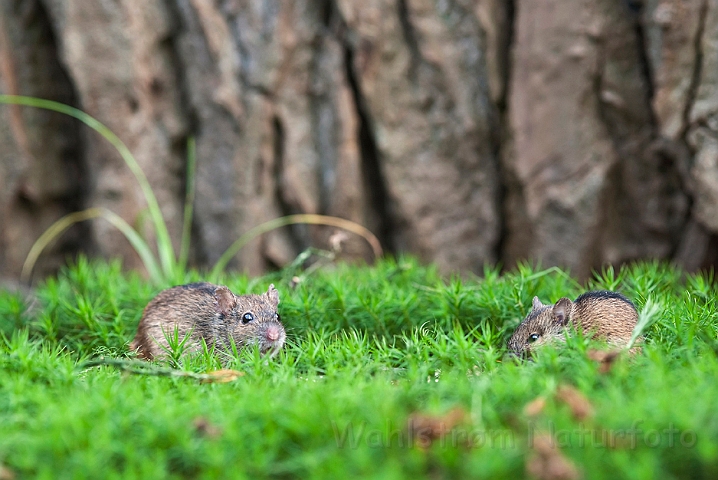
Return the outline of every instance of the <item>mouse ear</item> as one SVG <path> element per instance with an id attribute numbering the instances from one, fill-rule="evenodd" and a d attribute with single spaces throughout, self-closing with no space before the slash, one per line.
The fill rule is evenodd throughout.
<path id="1" fill-rule="evenodd" d="M 224 315 L 229 315 L 231 311 L 236 305 L 236 298 L 234 294 L 225 286 L 219 286 L 215 291 L 215 307 L 218 312 Z"/>
<path id="2" fill-rule="evenodd" d="M 563 325 L 567 325 L 572 308 L 572 303 L 570 299 L 563 297 L 557 301 L 553 308 L 553 314 L 557 322 Z"/>
<path id="3" fill-rule="evenodd" d="M 533 298 L 532 305 L 532 310 L 537 310 L 543 307 L 545 307 L 544 306 L 539 299 L 538 296 L 534 296 Z"/>
<path id="4" fill-rule="evenodd" d="M 268 290 L 265 295 L 269 298 L 269 299 L 275 306 L 279 304 L 280 300 L 279 299 L 279 295 L 278 291 L 274 286 L 273 284 L 270 284 Z"/>

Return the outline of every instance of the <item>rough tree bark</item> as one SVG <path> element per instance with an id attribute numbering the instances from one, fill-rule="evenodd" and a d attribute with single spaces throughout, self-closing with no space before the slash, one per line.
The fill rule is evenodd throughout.
<path id="1" fill-rule="evenodd" d="M 681 188 L 676 156 L 671 155 L 670 140 L 658 137 L 651 105 L 651 80 L 645 65 L 642 28 L 639 17 L 623 3 L 611 1 L 580 1 L 567 3 L 554 0 L 518 1 L 509 112 L 512 140 L 506 159 L 508 231 L 506 254 L 509 259 L 535 257 L 549 265 L 563 265 L 583 277 L 604 263 L 616 263 L 644 257 L 669 258 L 675 249 L 685 223 L 688 198 Z"/>
<path id="2" fill-rule="evenodd" d="M 32 243 L 56 220 L 66 214 L 84 207 L 88 190 L 88 177 L 82 155 L 82 145 L 79 126 L 68 117 L 47 111 L 3 106 L 0 116 L 0 276 L 17 277 Z M 37 2 L 28 2 L 3 0 L 0 4 L 0 92 L 22 94 L 51 99 L 70 104 L 77 103 L 72 83 L 60 63 L 50 23 L 46 13 Z M 40 276 L 54 271 L 65 261 L 65 257 L 80 249 L 88 249 L 92 244 L 82 239 L 87 238 L 88 229 L 81 226 L 70 231 L 40 260 L 37 269 Z"/>
<path id="3" fill-rule="evenodd" d="M 702 0 L 694 2 L 660 1 L 648 1 L 644 19 L 647 28 L 649 57 L 656 80 L 654 103 L 660 134 L 682 146 L 682 171 L 685 187 L 691 198 L 692 214 L 676 257 L 690 269 L 718 261 L 716 235 L 718 231 L 718 24 L 718 1 Z"/>
<path id="4" fill-rule="evenodd" d="M 567 267 L 582 278 L 598 267 L 641 258 L 673 259 L 692 269 L 714 264 L 718 222 L 718 0 L 610 0 L 563 2 L 555 0 L 369 0 L 363 3 L 346 0 L 190 0 L 90 2 L 79 0 L 0 0 L 0 91 L 56 99 L 83 109 L 110 127 L 131 148 L 154 188 L 176 245 L 179 239 L 186 170 L 186 141 L 191 135 L 197 139 L 198 165 L 192 254 L 195 265 L 211 265 L 237 237 L 262 221 L 292 213 L 322 213 L 351 219 L 373 229 L 390 252 L 411 252 L 449 272 L 480 272 L 485 263 L 511 266 L 524 257 Z M 143 224 L 145 204 L 135 179 L 104 139 L 64 117 L 31 109 L 0 107 L 0 275 L 16 276 L 33 240 L 61 214 L 89 206 L 109 207 L 132 224 Z M 287 263 L 309 244 L 323 246 L 331 230 L 297 226 L 268 234 L 242 249 L 233 266 L 255 274 Z M 129 268 L 141 266 L 123 237 L 102 221 L 76 229 L 45 256 L 44 274 L 78 251 L 121 257 Z M 365 244 L 355 239 L 346 247 L 353 256 L 371 258 Z"/>

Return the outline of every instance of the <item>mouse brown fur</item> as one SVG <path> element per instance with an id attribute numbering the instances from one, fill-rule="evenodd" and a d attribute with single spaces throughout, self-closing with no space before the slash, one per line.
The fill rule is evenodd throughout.
<path id="1" fill-rule="evenodd" d="M 137 353 L 138 357 L 149 360 L 166 356 L 169 345 L 167 337 L 173 338 L 176 330 L 180 341 L 189 335 L 184 352 L 198 352 L 202 347 L 203 339 L 209 348 L 231 352 L 233 342 L 237 349 L 251 345 L 258 345 L 261 352 L 273 356 L 282 348 L 286 335 L 278 313 L 279 294 L 272 284 L 264 294 L 235 295 L 227 287 L 204 282 L 177 286 L 161 291 L 145 308 L 135 337 L 129 348 Z"/>
<path id="2" fill-rule="evenodd" d="M 535 349 L 546 343 L 565 340 L 565 330 L 573 327 L 594 338 L 601 339 L 617 346 L 627 346 L 638 319 L 638 313 L 633 303 L 627 298 L 619 293 L 607 291 L 591 291 L 580 295 L 573 303 L 568 297 L 561 298 L 553 305 L 543 305 L 538 298 L 534 297 L 531 311 L 517 328 L 507 343 L 511 352 L 520 356 L 530 356 Z"/>

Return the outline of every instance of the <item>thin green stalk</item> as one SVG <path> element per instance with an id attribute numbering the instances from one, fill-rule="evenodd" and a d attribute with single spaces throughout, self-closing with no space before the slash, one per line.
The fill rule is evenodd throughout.
<path id="1" fill-rule="evenodd" d="M 251 240 L 258 236 L 280 227 L 296 224 L 310 224 L 331 226 L 344 229 L 363 237 L 370 245 L 376 258 L 381 257 L 383 253 L 381 245 L 378 239 L 373 233 L 363 226 L 354 222 L 344 219 L 336 217 L 313 214 L 295 214 L 274 219 L 261 224 L 251 229 L 236 240 L 222 255 L 215 264 L 210 273 L 210 278 L 215 278 L 224 270 L 231 259 L 236 255 L 239 250 Z"/>
<path id="2" fill-rule="evenodd" d="M 195 197 L 196 152 L 196 142 L 194 137 L 189 137 L 187 145 L 187 161 L 186 184 L 186 195 L 184 209 L 183 227 L 182 232 L 178 268 L 179 272 L 184 272 L 188 262 L 193 212 L 193 208 Z"/>
<path id="3" fill-rule="evenodd" d="M 226 383 L 244 375 L 244 373 L 234 370 L 219 370 L 207 373 L 198 373 L 168 368 L 159 367 L 144 360 L 129 360 L 102 357 L 86 361 L 78 365 L 77 370 L 84 370 L 98 366 L 111 366 L 126 372 L 135 374 L 156 376 L 179 377 L 191 378 L 197 380 L 208 383 Z"/>
<path id="4" fill-rule="evenodd" d="M 88 114 L 76 108 L 54 101 L 25 96 L 9 95 L 0 95 L 0 103 L 27 106 L 55 111 L 71 116 L 81 121 L 101 135 L 115 147 L 138 181 L 146 200 L 154 226 L 157 237 L 157 247 L 164 274 L 167 278 L 176 272 L 173 271 L 176 266 L 173 249 L 168 230 L 161 213 L 158 203 L 150 185 L 143 171 L 125 144 L 106 126 Z"/>
<path id="5" fill-rule="evenodd" d="M 631 338 L 626 348 L 628 350 L 632 348 L 637 340 L 646 329 L 656 320 L 659 313 L 663 310 L 663 306 L 660 302 L 656 301 L 649 297 L 639 315 L 637 323 L 633 330 Z"/>

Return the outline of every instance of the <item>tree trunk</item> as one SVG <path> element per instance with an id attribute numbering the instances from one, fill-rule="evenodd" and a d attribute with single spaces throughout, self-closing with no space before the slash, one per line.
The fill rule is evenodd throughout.
<path id="1" fill-rule="evenodd" d="M 191 256 L 195 266 L 210 266 L 243 233 L 266 220 L 293 213 L 319 213 L 351 219 L 374 231 L 390 253 L 408 252 L 437 263 L 443 272 L 481 272 L 485 263 L 510 267 L 524 258 L 566 267 L 582 278 L 601 266 L 643 258 L 674 260 L 693 270 L 714 264 L 718 214 L 718 0 L 631 0 L 531 0 L 368 0 L 362 3 L 346 0 L 192 0 L 88 2 L 81 0 L 0 0 L 0 92 L 49 98 L 75 105 L 104 123 L 128 145 L 148 178 L 178 249 L 186 181 L 187 139 L 196 138 L 198 157 Z M 60 215 L 93 205 L 108 208 L 150 235 L 143 196 L 134 177 L 112 146 L 97 134 L 62 115 L 27 108 L 0 106 L 0 276 L 17 276 L 33 241 Z M 249 243 L 231 265 L 254 275 L 288 262 L 309 245 L 325 247 L 332 229 L 296 226 L 271 232 Z M 48 273 L 77 251 L 122 258 L 128 268 L 142 267 L 123 235 L 99 219 L 67 234 L 44 256 L 40 274 Z M 354 237 L 344 246 L 347 257 L 371 259 L 370 249 Z"/>

